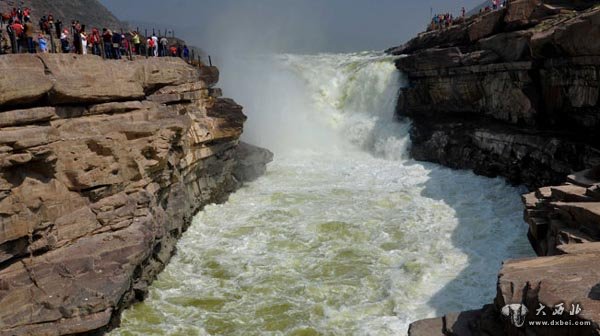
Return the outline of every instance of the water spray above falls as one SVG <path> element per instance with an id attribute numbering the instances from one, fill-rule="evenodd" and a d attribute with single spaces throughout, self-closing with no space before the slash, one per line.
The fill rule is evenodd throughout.
<path id="1" fill-rule="evenodd" d="M 493 296 L 492 283 L 501 260 L 529 253 L 521 224 L 519 191 L 498 179 L 490 179 L 412 161 L 407 156 L 409 123 L 395 120 L 394 109 L 398 92 L 402 82 L 389 57 L 368 53 L 359 54 L 306 56 L 284 55 L 257 58 L 225 66 L 233 75 L 224 74 L 224 87 L 241 101 L 250 117 L 246 135 L 249 140 L 274 149 L 277 157 L 266 176 L 232 196 L 227 204 L 210 206 L 200 213 L 178 247 L 178 253 L 154 285 L 149 300 L 124 313 L 123 328 L 113 331 L 115 335 L 179 334 L 202 335 L 395 335 L 406 331 L 410 321 L 446 312 L 477 308 Z"/>

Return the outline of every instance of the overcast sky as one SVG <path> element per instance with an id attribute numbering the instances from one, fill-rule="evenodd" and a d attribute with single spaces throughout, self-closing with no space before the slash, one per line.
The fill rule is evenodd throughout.
<path id="1" fill-rule="evenodd" d="M 432 8 L 434 12 L 451 12 L 458 15 L 462 6 L 468 9 L 480 4 L 481 0 L 262 0 L 100 0 L 121 20 L 133 22 L 148 22 L 158 29 L 175 28 L 178 35 L 211 53 L 228 52 L 245 53 L 273 51 L 299 53 L 334 52 L 344 52 L 370 50 L 381 50 L 403 43 L 425 28 Z"/>

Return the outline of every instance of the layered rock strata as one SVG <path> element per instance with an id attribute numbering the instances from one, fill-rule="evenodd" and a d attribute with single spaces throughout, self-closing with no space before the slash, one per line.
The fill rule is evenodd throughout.
<path id="1" fill-rule="evenodd" d="M 208 203 L 221 202 L 242 183 L 242 178 L 262 172 L 271 157 L 268 152 L 246 145 L 239 151 L 239 139 L 246 118 L 241 107 L 232 100 L 221 97 L 221 90 L 213 87 L 218 79 L 218 69 L 209 67 L 195 68 L 178 59 L 141 59 L 133 62 L 106 61 L 94 56 L 52 55 L 7 55 L 0 58 L 0 194 L 0 335 L 61 335 L 87 333 L 104 330 L 117 322 L 121 309 L 145 296 L 149 284 L 164 267 L 173 253 L 176 241 L 190 224 L 193 215 Z"/>
<path id="2" fill-rule="evenodd" d="M 409 85 L 402 90 L 398 105 L 398 116 L 412 118 L 413 156 L 418 159 L 436 162 L 455 168 L 466 168 L 487 176 L 504 176 L 511 182 L 526 185 L 535 191 L 523 196 L 529 239 L 539 258 L 505 261 L 499 274 L 495 301 L 480 309 L 412 323 L 409 335 L 600 335 L 600 177 L 600 165 L 600 141 L 597 136 L 600 123 L 600 42 L 600 9 L 594 1 L 514 0 L 504 9 L 476 16 L 448 29 L 423 33 L 403 46 L 390 49 L 391 54 L 404 55 L 395 64 L 407 77 Z M 522 313 L 522 326 L 514 318 Z M 526 307 L 527 311 L 518 311 L 516 307 Z"/>
<path id="3" fill-rule="evenodd" d="M 471 169 L 480 174 L 490 176 L 503 176 L 513 183 L 524 184 L 532 188 L 560 183 L 566 174 L 600 164 L 600 143 L 595 134 L 600 124 L 599 97 L 600 44 L 596 40 L 600 33 L 600 9 L 594 8 L 578 11 L 586 2 L 517 0 L 509 2 L 508 8 L 479 15 L 448 29 L 423 33 L 403 46 L 390 49 L 391 54 L 403 55 L 395 64 L 408 78 L 409 85 L 401 91 L 397 115 L 413 119 L 412 141 L 412 154 L 416 159 L 437 162 L 451 167 Z"/>

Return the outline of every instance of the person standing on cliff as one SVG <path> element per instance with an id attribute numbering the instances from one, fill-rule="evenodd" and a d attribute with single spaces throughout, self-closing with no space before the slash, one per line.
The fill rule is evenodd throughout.
<path id="1" fill-rule="evenodd" d="M 14 37 L 13 40 L 14 44 L 13 51 L 15 53 L 19 53 L 20 51 L 20 47 L 22 43 L 24 28 L 21 24 L 19 20 L 17 20 L 10 26 Z"/>
<path id="2" fill-rule="evenodd" d="M 112 35 L 111 31 L 106 28 L 103 28 L 103 32 L 102 37 L 103 41 L 104 53 L 106 59 L 111 59 L 113 56 L 112 49 Z"/>
<path id="3" fill-rule="evenodd" d="M 466 14 L 466 12 L 465 7 L 462 7 L 461 11 L 461 15 L 463 19 L 465 18 Z"/>
<path id="4" fill-rule="evenodd" d="M 34 30 L 34 25 L 28 20 L 27 19 L 24 28 L 25 40 L 27 47 L 29 53 L 36 53 L 34 42 L 35 31 Z"/>
<path id="5" fill-rule="evenodd" d="M 75 52 L 79 54 L 82 54 L 82 46 L 81 35 L 82 27 L 79 21 L 74 21 L 72 26 L 73 40 L 73 44 L 75 48 Z"/>
<path id="6" fill-rule="evenodd" d="M 27 22 L 31 21 L 31 9 L 27 7 L 23 10 L 23 17 L 25 22 Z"/>
<path id="7" fill-rule="evenodd" d="M 136 55 L 141 55 L 140 50 L 141 44 L 141 40 L 138 32 L 136 31 L 135 30 L 132 34 L 132 43 L 134 46 Z"/>
<path id="8" fill-rule="evenodd" d="M 61 20 L 57 20 L 55 24 L 56 37 L 59 38 L 61 37 L 63 30 L 63 24 Z"/>
<path id="9" fill-rule="evenodd" d="M 87 32 L 86 34 L 85 29 L 82 29 L 80 33 L 81 47 L 82 55 L 87 55 L 88 39 Z"/>
<path id="10" fill-rule="evenodd" d="M 61 47 L 63 53 L 69 53 L 70 51 L 69 43 L 68 38 L 68 30 L 66 29 L 64 29 L 60 35 Z"/>
<path id="11" fill-rule="evenodd" d="M 187 62 L 189 63 L 190 61 L 190 51 L 187 45 L 184 45 L 183 50 L 183 59 Z"/>
<path id="12" fill-rule="evenodd" d="M 151 38 L 152 40 L 153 49 L 153 53 L 154 57 L 158 57 L 158 46 L 159 42 L 158 38 L 154 33 Z"/>
<path id="13" fill-rule="evenodd" d="M 90 44 L 92 48 L 92 52 L 94 55 L 101 56 L 101 50 L 100 43 L 101 39 L 100 34 L 98 28 L 93 28 L 91 33 L 88 39 Z"/>
<path id="14" fill-rule="evenodd" d="M 161 57 L 165 57 L 168 56 L 168 51 L 169 49 L 168 44 L 168 40 L 164 35 L 160 40 L 160 47 L 159 54 Z"/>
<path id="15" fill-rule="evenodd" d="M 43 53 L 47 53 L 48 51 L 47 41 L 43 34 L 39 34 L 38 37 L 38 42 L 40 50 Z"/>
<path id="16" fill-rule="evenodd" d="M 112 36 L 112 43 L 113 51 L 112 49 L 113 57 L 113 58 L 119 60 L 123 57 L 121 55 L 122 39 L 122 35 L 118 33 L 114 33 Z"/>

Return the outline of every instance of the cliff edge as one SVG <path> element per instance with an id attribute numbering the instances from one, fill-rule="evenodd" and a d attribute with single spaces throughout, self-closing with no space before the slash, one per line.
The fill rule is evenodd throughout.
<path id="1" fill-rule="evenodd" d="M 218 79 L 218 70 L 213 67 L 195 68 L 176 58 L 140 59 L 132 62 L 103 60 L 95 56 L 44 54 L 40 55 L 7 55 L 0 58 L 0 191 L 0 335 L 59 335 L 87 333 L 104 330 L 117 323 L 122 309 L 145 296 L 148 286 L 169 260 L 177 240 L 189 225 L 193 215 L 208 203 L 221 202 L 241 184 L 246 175 L 254 178 L 273 157 L 269 152 L 247 145 L 240 146 L 239 139 L 246 119 L 241 107 L 232 100 L 221 97 L 221 90 L 213 87 Z"/>

